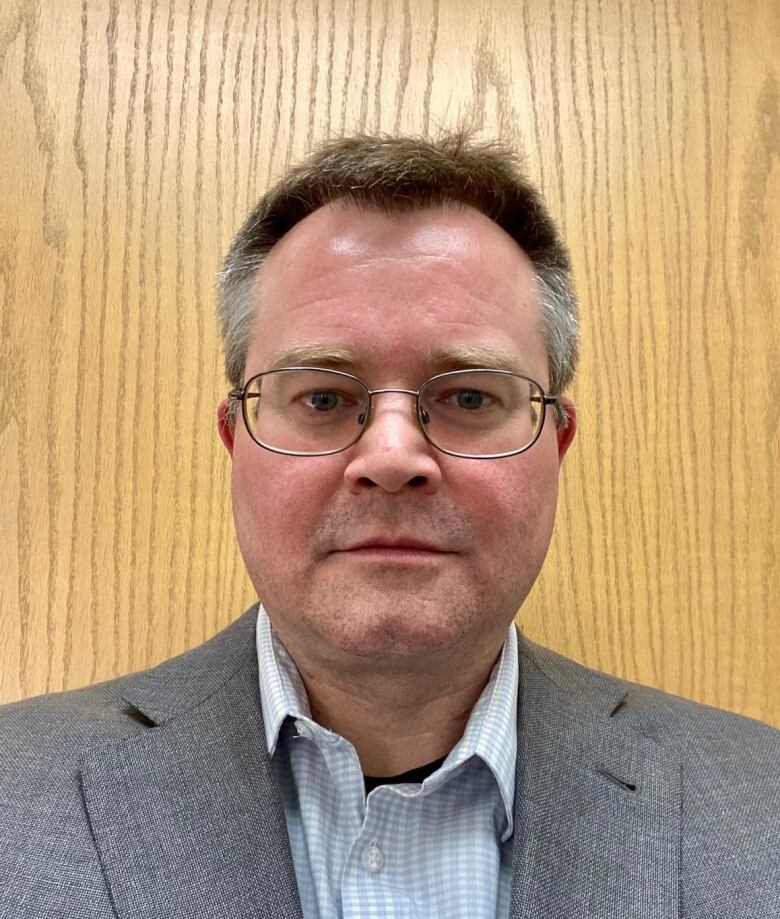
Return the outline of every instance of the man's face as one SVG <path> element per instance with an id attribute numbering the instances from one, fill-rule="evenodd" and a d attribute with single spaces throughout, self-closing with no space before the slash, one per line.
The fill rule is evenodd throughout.
<path id="1" fill-rule="evenodd" d="M 277 631 L 297 662 L 378 667 L 420 666 L 437 655 L 451 662 L 501 645 L 507 627 L 534 582 L 547 551 L 555 513 L 559 467 L 574 430 L 558 431 L 550 409 L 539 441 L 523 454 L 492 460 L 467 459 L 441 454 L 424 438 L 415 415 L 412 395 L 389 393 L 375 396 L 372 420 L 359 441 L 341 453 L 317 457 L 280 456 L 252 442 L 240 417 L 233 433 L 220 410 L 220 433 L 232 456 L 233 508 L 239 544 L 250 576 Z M 331 205 L 318 210 L 293 228 L 272 250 L 254 285 L 258 311 L 244 379 L 269 368 L 280 352 L 309 346 L 353 353 L 354 362 L 327 365 L 360 376 L 370 388 L 415 389 L 441 368 L 433 363 L 437 353 L 453 347 L 479 347 L 506 356 L 546 389 L 549 381 L 532 265 L 510 236 L 476 210 L 439 209 L 394 216 Z M 442 551 L 350 550 L 359 541 L 421 539 Z"/>

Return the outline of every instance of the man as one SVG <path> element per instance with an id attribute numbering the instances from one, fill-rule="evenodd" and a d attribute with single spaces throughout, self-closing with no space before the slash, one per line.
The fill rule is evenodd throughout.
<path id="1" fill-rule="evenodd" d="M 573 376 L 578 326 L 566 252 L 540 200 L 502 149 L 457 135 L 433 143 L 401 138 L 348 138 L 322 148 L 267 193 L 237 236 L 223 268 L 219 309 L 231 392 L 218 411 L 218 431 L 232 459 L 233 506 L 239 545 L 261 602 L 211 642 L 148 672 L 6 707 L 0 716 L 4 748 L 0 786 L 0 917 L 232 917 L 479 917 L 769 919 L 780 914 L 780 733 L 767 726 L 591 671 L 527 641 L 512 623 L 542 564 L 552 531 L 560 466 L 575 433 L 575 409 L 561 393 Z"/>

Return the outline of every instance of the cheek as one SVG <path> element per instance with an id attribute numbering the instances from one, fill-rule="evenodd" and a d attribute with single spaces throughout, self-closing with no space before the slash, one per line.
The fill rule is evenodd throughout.
<path id="1" fill-rule="evenodd" d="M 549 463 L 540 451 L 536 458 L 526 453 L 493 470 L 490 478 L 472 491 L 476 526 L 484 546 L 489 547 L 497 566 L 502 566 L 512 558 L 522 557 L 543 559 L 551 536 L 557 500 L 557 462 Z"/>
<path id="2" fill-rule="evenodd" d="M 239 542 L 245 558 L 249 555 L 255 563 L 268 561 L 278 556 L 291 568 L 296 558 L 302 557 L 301 549 L 310 535 L 332 489 L 333 480 L 339 476 L 329 475 L 325 463 L 312 466 L 319 459 L 289 457 L 271 453 L 252 445 L 252 452 L 235 451 L 232 474 L 232 494 L 234 515 Z"/>

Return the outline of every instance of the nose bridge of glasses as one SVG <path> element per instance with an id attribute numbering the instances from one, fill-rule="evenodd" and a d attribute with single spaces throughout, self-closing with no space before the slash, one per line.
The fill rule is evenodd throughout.
<path id="1" fill-rule="evenodd" d="M 378 395 L 396 394 L 412 396 L 414 400 L 411 406 L 413 415 L 416 416 L 416 410 L 418 391 L 399 388 L 381 388 L 383 389 L 368 390 L 370 415 L 369 422 L 375 415 L 379 402 L 373 398 Z M 406 410 L 402 403 L 402 400 L 392 400 L 392 403 L 398 403 L 398 407 L 404 414 Z M 389 403 L 391 400 L 380 400 L 383 403 Z M 361 423 L 364 419 L 365 411 L 361 416 Z M 392 410 L 391 406 L 387 405 L 386 408 Z"/>
<path id="2" fill-rule="evenodd" d="M 418 395 L 418 391 L 396 388 L 382 388 L 384 389 L 369 390 L 369 396 L 372 397 L 379 394 L 392 393 L 408 394 L 416 398 Z"/>

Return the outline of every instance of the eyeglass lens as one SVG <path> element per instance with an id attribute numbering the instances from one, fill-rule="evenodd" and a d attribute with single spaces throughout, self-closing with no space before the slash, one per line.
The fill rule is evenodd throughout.
<path id="1" fill-rule="evenodd" d="M 420 394 L 420 420 L 426 435 L 434 445 L 445 450 L 474 457 L 519 451 L 534 441 L 542 422 L 543 394 L 536 384 L 519 376 L 493 371 L 463 371 L 436 377 L 424 384 Z M 298 453 L 321 453 L 344 449 L 356 440 L 365 424 L 369 403 L 368 391 L 358 380 L 326 370 L 282 370 L 265 373 L 251 380 L 247 386 L 245 416 L 250 435 L 261 444 L 273 449 Z"/>

